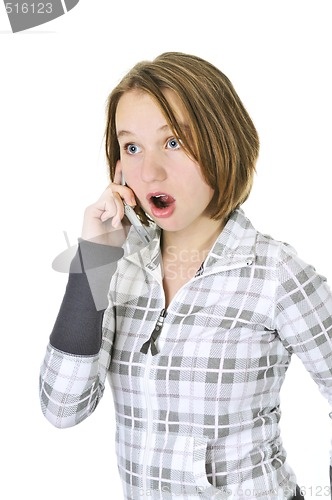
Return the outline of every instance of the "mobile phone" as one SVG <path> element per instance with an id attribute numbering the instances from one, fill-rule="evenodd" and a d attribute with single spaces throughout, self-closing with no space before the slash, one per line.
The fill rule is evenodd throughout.
<path id="1" fill-rule="evenodd" d="M 129 206 L 123 199 L 122 201 L 124 206 L 124 210 L 125 214 L 132 225 L 137 232 L 139 236 L 144 243 L 149 243 L 152 239 L 150 235 L 144 226 L 131 206 Z M 126 186 L 126 183 L 123 174 L 122 175 L 121 184 Z"/>
<path id="2" fill-rule="evenodd" d="M 131 206 L 129 206 L 123 199 L 122 201 L 124 206 L 124 210 L 125 214 L 132 225 L 137 232 L 139 236 L 144 243 L 149 243 L 152 239 L 150 235 L 144 226 L 139 219 L 137 215 Z"/>

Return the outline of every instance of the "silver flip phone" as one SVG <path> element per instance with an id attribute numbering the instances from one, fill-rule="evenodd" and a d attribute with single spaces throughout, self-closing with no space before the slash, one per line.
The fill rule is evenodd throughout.
<path id="1" fill-rule="evenodd" d="M 132 225 L 137 232 L 139 236 L 144 243 L 149 243 L 152 239 L 150 235 L 143 224 L 142 224 L 137 215 L 131 206 L 129 206 L 123 199 L 122 201 L 124 206 L 124 210 L 125 214 Z M 123 175 L 122 178 L 122 185 L 125 185 L 125 181 Z"/>
<path id="2" fill-rule="evenodd" d="M 141 239 L 144 243 L 149 243 L 152 239 L 148 232 L 144 226 L 139 219 L 137 215 L 131 206 L 129 206 L 123 199 L 124 210 L 125 214 L 132 225 L 137 232 Z"/>

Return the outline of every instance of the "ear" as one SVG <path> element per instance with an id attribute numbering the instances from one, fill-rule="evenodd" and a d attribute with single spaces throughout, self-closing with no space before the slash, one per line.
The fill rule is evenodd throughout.
<path id="1" fill-rule="evenodd" d="M 113 182 L 117 184 L 124 184 L 124 180 L 122 174 L 121 160 L 118 160 L 116 164 L 115 172 L 114 174 L 114 178 Z"/>

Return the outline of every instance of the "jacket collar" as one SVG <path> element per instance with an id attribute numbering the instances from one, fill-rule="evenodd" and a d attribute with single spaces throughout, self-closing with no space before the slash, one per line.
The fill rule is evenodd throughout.
<path id="1" fill-rule="evenodd" d="M 257 232 L 249 220 L 245 215 L 242 209 L 236 209 L 231 215 L 212 248 L 205 262 L 205 269 L 212 267 L 226 267 L 243 263 L 248 265 L 255 261 Z"/>
<path id="2" fill-rule="evenodd" d="M 231 215 L 205 260 L 203 274 L 220 270 L 226 267 L 242 267 L 242 265 L 249 265 L 253 263 L 255 259 L 255 249 L 257 232 L 249 220 L 245 215 L 242 209 L 238 208 Z M 141 267 L 160 274 L 161 270 L 160 239 L 161 231 L 155 224 L 148 228 L 153 240 L 147 245 L 143 247 L 138 236 L 133 228 L 131 228 L 124 249 L 125 253 L 123 258 Z"/>

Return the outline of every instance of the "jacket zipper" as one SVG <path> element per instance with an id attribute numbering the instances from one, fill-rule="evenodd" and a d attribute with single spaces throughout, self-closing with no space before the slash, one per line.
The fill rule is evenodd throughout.
<path id="1" fill-rule="evenodd" d="M 147 352 L 147 358 L 145 367 L 144 380 L 144 396 L 145 396 L 147 415 L 146 413 L 147 425 L 147 431 L 143 461 L 143 499 L 146 500 L 150 498 L 148 489 L 147 478 L 147 471 L 149 455 L 151 446 L 152 436 L 152 429 L 153 411 L 151 403 L 150 393 L 149 388 L 149 376 L 152 358 L 151 354 Z"/>
<path id="2" fill-rule="evenodd" d="M 153 331 L 152 332 L 149 338 L 142 346 L 140 350 L 141 353 L 146 354 L 147 354 L 150 346 L 151 349 L 151 353 L 154 357 L 158 352 L 155 342 L 160 334 L 162 329 L 167 312 L 165 308 L 163 308 L 159 316 Z"/>
<path id="3" fill-rule="evenodd" d="M 143 498 L 149 500 L 150 498 L 147 481 L 147 471 L 149 455 L 151 447 L 153 424 L 153 411 L 149 388 L 149 377 L 152 358 L 158 351 L 155 342 L 158 336 L 160 335 L 167 312 L 165 308 L 162 309 L 149 339 L 145 342 L 141 348 L 141 352 L 147 355 L 143 382 L 144 384 L 144 393 L 146 404 L 147 431 L 145 447 L 143 459 Z M 148 351 L 150 346 L 150 352 Z"/>

